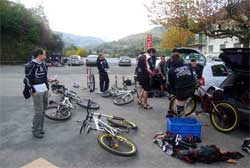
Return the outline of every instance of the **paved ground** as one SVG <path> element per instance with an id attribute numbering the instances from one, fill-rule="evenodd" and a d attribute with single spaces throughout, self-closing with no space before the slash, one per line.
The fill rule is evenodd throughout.
<path id="1" fill-rule="evenodd" d="M 84 134 L 79 135 L 80 124 L 76 120 L 82 120 L 85 116 L 85 110 L 79 107 L 74 109 L 72 118 L 64 122 L 58 122 L 45 119 L 45 128 L 46 134 L 43 140 L 34 139 L 31 134 L 31 123 L 33 115 L 32 100 L 25 100 L 22 96 L 23 83 L 22 83 L 24 67 L 20 66 L 1 66 L 0 79 L 0 109 L 0 168 L 13 168 L 20 167 L 32 161 L 41 157 L 47 160 L 58 167 L 69 168 L 77 168 L 81 167 L 88 168 L 97 168 L 101 167 L 106 168 L 115 167 L 126 168 L 124 167 L 135 168 L 133 167 L 145 168 L 180 167 L 184 168 L 189 167 L 237 167 L 241 168 L 249 165 L 249 155 L 242 159 L 235 165 L 230 165 L 226 163 L 218 163 L 210 165 L 200 164 L 191 165 L 171 157 L 163 153 L 156 145 L 152 143 L 152 138 L 155 133 L 165 130 L 166 125 L 165 112 L 168 106 L 168 102 L 167 98 L 159 98 L 149 99 L 155 109 L 146 111 L 140 108 L 134 103 L 124 106 L 114 106 L 111 99 L 106 99 L 102 98 L 96 93 L 90 94 L 85 90 L 79 89 L 75 89 L 79 94 L 85 97 L 89 97 L 99 103 L 101 106 L 100 112 L 122 116 L 134 121 L 138 124 L 139 130 L 135 133 L 131 133 L 127 136 L 131 138 L 137 145 L 138 149 L 138 154 L 134 157 L 126 158 L 113 155 L 103 150 L 97 143 L 97 133 L 93 132 L 88 135 Z M 224 150 L 240 150 L 240 146 L 244 138 L 249 137 L 248 130 L 241 128 L 230 134 L 223 134 L 215 131 L 208 120 L 208 116 L 202 114 L 197 117 L 204 125 L 202 131 L 202 136 L 203 144 L 215 144 L 219 146 Z M 49 76 L 57 74 L 59 79 L 67 86 L 71 87 L 74 82 L 80 83 L 82 88 L 86 87 L 86 72 L 85 67 L 64 67 L 60 68 L 49 68 Z M 111 66 L 111 84 L 114 84 L 114 74 L 118 74 L 120 80 L 122 75 L 128 76 L 132 75 L 134 67 L 123 67 Z"/>

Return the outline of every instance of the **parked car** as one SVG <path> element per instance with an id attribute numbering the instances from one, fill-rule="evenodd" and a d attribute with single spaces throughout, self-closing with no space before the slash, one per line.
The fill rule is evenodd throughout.
<path id="1" fill-rule="evenodd" d="M 86 66 L 96 66 L 96 64 L 98 56 L 96 55 L 88 55 L 86 59 Z"/>
<path id="2" fill-rule="evenodd" d="M 127 56 L 121 56 L 119 59 L 118 65 L 121 66 L 131 66 L 131 58 Z"/>
<path id="3" fill-rule="evenodd" d="M 78 55 L 71 55 L 68 60 L 67 62 L 69 66 L 77 65 L 81 66 L 79 65 L 83 65 L 83 61 L 81 57 Z"/>
<path id="4" fill-rule="evenodd" d="M 178 52 L 179 53 L 183 56 L 185 55 L 194 54 L 192 53 L 201 54 L 199 51 L 192 48 L 184 47 L 179 47 L 181 48 L 176 48 L 176 49 Z"/>
<path id="5" fill-rule="evenodd" d="M 206 91 L 209 87 L 214 86 L 219 87 L 221 84 L 227 77 L 229 73 L 227 68 L 226 67 L 223 62 L 215 61 L 211 61 L 213 62 L 209 62 L 204 66 L 203 71 L 203 77 L 205 80 L 205 85 L 203 87 Z M 195 91 L 195 95 L 198 95 L 197 91 L 196 93 Z"/>
<path id="6" fill-rule="evenodd" d="M 225 98 L 231 102 L 235 107 L 237 107 L 239 114 L 240 124 L 246 125 L 250 126 L 249 121 L 250 123 L 250 92 L 249 88 L 250 72 L 249 65 L 250 67 L 250 49 L 248 48 L 229 48 L 225 49 L 222 49 L 223 53 L 221 53 L 219 57 L 224 61 L 226 66 L 231 69 L 231 73 L 220 86 L 224 90 Z"/>

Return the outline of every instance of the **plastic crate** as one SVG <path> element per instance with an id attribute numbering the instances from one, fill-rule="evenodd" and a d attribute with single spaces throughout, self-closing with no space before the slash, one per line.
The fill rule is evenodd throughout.
<path id="1" fill-rule="evenodd" d="M 202 126 L 200 122 L 194 118 L 167 118 L 167 131 L 178 134 L 180 134 L 184 137 L 192 135 L 193 136 L 199 137 L 200 140 L 201 138 L 201 130 Z"/>

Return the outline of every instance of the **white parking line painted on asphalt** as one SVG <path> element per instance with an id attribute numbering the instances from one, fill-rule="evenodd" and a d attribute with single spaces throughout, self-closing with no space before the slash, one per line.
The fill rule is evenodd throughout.
<path id="1" fill-rule="evenodd" d="M 26 165 L 25 165 L 21 168 L 58 168 L 58 167 L 54 165 L 45 159 L 43 158 L 39 158 L 31 162 Z"/>

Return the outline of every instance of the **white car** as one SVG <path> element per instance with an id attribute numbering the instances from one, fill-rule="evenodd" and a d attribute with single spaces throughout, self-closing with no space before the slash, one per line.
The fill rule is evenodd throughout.
<path id="1" fill-rule="evenodd" d="M 71 55 L 69 58 L 67 64 L 68 62 L 68 66 L 79 65 L 83 65 L 83 61 L 81 57 L 78 55 Z"/>
<path id="2" fill-rule="evenodd" d="M 203 76 L 205 80 L 205 85 L 203 87 L 206 91 L 210 86 L 214 86 L 219 87 L 222 82 L 226 79 L 228 75 L 228 71 L 226 67 L 223 62 L 217 61 L 210 61 L 212 62 L 207 62 L 203 70 Z M 196 95 L 198 95 L 196 91 L 195 94 Z"/>
<path id="3" fill-rule="evenodd" d="M 86 59 L 86 66 L 97 66 L 97 63 L 96 65 L 97 61 L 98 55 L 88 55 Z"/>

